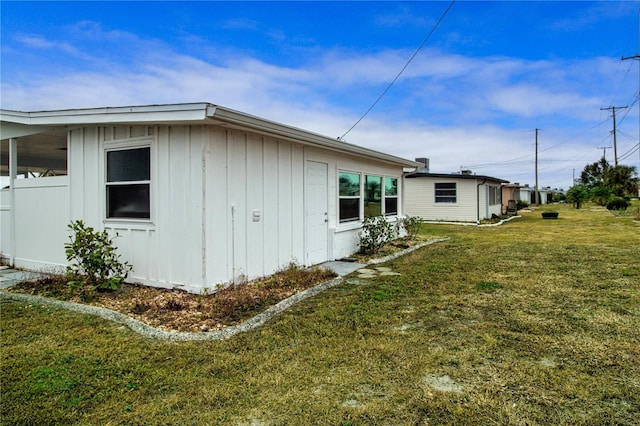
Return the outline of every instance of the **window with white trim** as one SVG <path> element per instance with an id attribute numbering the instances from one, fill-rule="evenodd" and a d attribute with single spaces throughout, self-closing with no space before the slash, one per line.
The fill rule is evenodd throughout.
<path id="1" fill-rule="evenodd" d="M 359 173 L 340 171 L 339 174 L 339 221 L 342 222 L 356 221 L 360 219 L 361 177 Z"/>
<path id="2" fill-rule="evenodd" d="M 498 205 L 502 203 L 501 191 L 500 187 L 493 186 L 489 186 L 489 205 Z"/>
<path id="3" fill-rule="evenodd" d="M 150 185 L 151 181 L 150 152 L 150 146 L 133 148 L 110 150 L 106 152 L 106 212 L 107 218 L 150 219 Z"/>
<path id="4" fill-rule="evenodd" d="M 398 214 L 398 179 L 394 177 L 385 177 L 384 194 L 384 211 L 386 216 Z"/>
<path id="5" fill-rule="evenodd" d="M 457 187 L 455 182 L 442 182 L 434 184 L 435 198 L 435 203 L 457 203 Z"/>
<path id="6" fill-rule="evenodd" d="M 365 175 L 365 182 L 364 213 L 364 217 L 382 216 L 382 176 L 377 176 Z"/>

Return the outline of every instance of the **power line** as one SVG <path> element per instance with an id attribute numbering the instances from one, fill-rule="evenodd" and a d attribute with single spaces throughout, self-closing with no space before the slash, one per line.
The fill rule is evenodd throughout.
<path id="1" fill-rule="evenodd" d="M 525 155 L 507 160 L 497 162 L 480 164 L 474 165 L 467 165 L 463 168 L 474 169 L 479 169 L 483 168 L 513 164 L 523 163 L 522 159 L 534 156 L 534 153 L 530 153 Z M 584 130 L 571 137 L 567 138 L 556 144 L 539 150 L 540 153 L 548 151 L 563 144 L 567 143 L 572 140 L 597 127 L 608 121 L 608 118 L 599 122 L 591 127 Z M 603 140 L 608 138 L 610 136 L 606 136 Z"/>
<path id="2" fill-rule="evenodd" d="M 400 71 L 392 81 L 360 118 L 340 137 L 339 136 L 338 140 L 344 140 L 344 137 L 360 123 L 377 104 L 386 94 L 391 88 L 403 73 L 409 65 L 421 50 L 427 42 L 438 27 L 455 2 L 455 0 L 452 1 L 423 41 L 413 54 Z"/>
<path id="3" fill-rule="evenodd" d="M 616 109 L 625 109 L 629 107 L 627 106 L 618 107 L 614 106 L 611 106 L 607 108 L 599 108 L 602 110 L 611 110 L 612 112 L 613 124 L 613 129 L 612 133 L 613 137 L 614 157 L 614 164 L 617 168 L 618 164 L 617 148 L 616 131 Z"/>

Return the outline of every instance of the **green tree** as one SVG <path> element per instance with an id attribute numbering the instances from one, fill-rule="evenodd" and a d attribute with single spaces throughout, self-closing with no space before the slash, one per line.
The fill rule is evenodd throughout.
<path id="1" fill-rule="evenodd" d="M 598 161 L 593 163 L 586 166 L 582 172 L 580 177 L 582 185 L 586 186 L 589 190 L 597 186 L 602 185 L 605 179 L 605 174 L 611 167 L 607 161 L 604 156 Z"/>
<path id="2" fill-rule="evenodd" d="M 573 203 L 576 209 L 579 209 L 584 201 L 586 201 L 589 195 L 589 191 L 585 185 L 575 185 L 570 187 L 566 195 L 566 201 Z"/>
<path id="3" fill-rule="evenodd" d="M 606 206 L 611 197 L 612 193 L 610 188 L 601 183 L 591 188 L 589 192 L 590 199 L 600 206 Z"/>
<path id="4" fill-rule="evenodd" d="M 619 197 L 632 196 L 636 194 L 639 180 L 638 175 L 634 166 L 617 165 L 617 166 L 608 168 L 604 175 L 604 185 L 609 188 L 612 194 Z"/>

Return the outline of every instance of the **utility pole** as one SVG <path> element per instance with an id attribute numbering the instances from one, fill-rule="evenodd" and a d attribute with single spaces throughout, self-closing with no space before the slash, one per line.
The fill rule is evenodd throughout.
<path id="1" fill-rule="evenodd" d="M 640 101 L 638 104 L 639 114 L 638 133 L 639 147 L 638 151 L 639 157 L 639 165 L 640 163 Z M 631 59 L 640 61 L 640 55 L 636 54 L 636 55 L 628 57 L 622 57 L 621 60 L 629 60 Z M 640 98 L 640 66 L 639 64 L 638 75 L 639 76 L 638 83 L 638 95 Z M 640 7 L 639 9 L 639 30 L 640 28 Z M 640 47 L 640 29 L 639 31 L 639 37 L 638 42 Z"/>
<path id="2" fill-rule="evenodd" d="M 539 206 L 539 200 L 538 179 L 538 133 L 539 129 L 537 127 L 535 130 L 535 201 L 536 207 Z"/>
<path id="3" fill-rule="evenodd" d="M 603 149 L 603 158 L 607 159 L 606 158 L 606 149 L 608 148 L 612 148 L 611 146 L 607 146 L 605 147 L 596 147 L 599 149 Z"/>
<path id="4" fill-rule="evenodd" d="M 614 159 L 614 166 L 617 167 L 618 165 L 617 149 L 616 134 L 616 109 L 625 109 L 629 107 L 627 106 L 620 107 L 610 106 L 612 107 L 605 108 L 601 108 L 601 110 L 610 110 L 612 111 L 613 121 L 613 133 L 612 131 L 613 137 Z"/>

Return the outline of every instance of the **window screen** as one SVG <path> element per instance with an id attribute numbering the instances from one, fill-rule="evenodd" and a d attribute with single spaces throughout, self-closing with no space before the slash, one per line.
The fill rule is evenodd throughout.
<path id="1" fill-rule="evenodd" d="M 107 151 L 107 177 L 106 194 L 107 218 L 119 218 L 150 219 L 150 147 L 141 148 Z"/>

